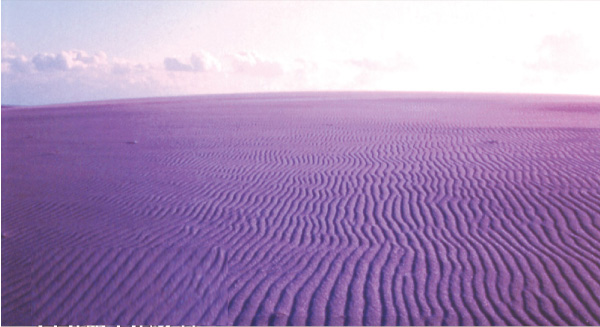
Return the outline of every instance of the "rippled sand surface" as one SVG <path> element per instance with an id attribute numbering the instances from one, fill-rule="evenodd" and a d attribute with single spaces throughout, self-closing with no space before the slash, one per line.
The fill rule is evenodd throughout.
<path id="1" fill-rule="evenodd" d="M 52 325 L 57 324 L 394 325 L 434 324 L 465 325 L 600 325 L 600 98 L 544 96 L 374 93 L 308 93 L 293 94 L 208 96 L 114 101 L 29 108 L 5 108 L 2 113 L 2 324 Z"/>

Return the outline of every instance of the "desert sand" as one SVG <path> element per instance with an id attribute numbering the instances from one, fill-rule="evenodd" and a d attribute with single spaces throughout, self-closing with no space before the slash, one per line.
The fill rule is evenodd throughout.
<path id="1" fill-rule="evenodd" d="M 383 325 L 600 325 L 600 99 L 592 97 L 521 95 L 396 93 L 292 93 L 286 94 L 230 95 L 122 100 L 2 110 L 2 325 L 58 324 Z"/>

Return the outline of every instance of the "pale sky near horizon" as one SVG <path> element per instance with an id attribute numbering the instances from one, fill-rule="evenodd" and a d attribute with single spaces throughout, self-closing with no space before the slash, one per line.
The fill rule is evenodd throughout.
<path id="1" fill-rule="evenodd" d="M 120 1 L 2 1 L 2 104 L 31 105 L 122 98 L 222 93 L 292 91 L 349 90 L 538 93 L 600 95 L 600 2 L 294 2 Z"/>

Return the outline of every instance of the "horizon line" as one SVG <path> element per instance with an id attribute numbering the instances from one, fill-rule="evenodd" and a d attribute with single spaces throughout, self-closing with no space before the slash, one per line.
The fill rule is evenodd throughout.
<path id="1" fill-rule="evenodd" d="M 416 94 L 445 95 L 482 96 L 486 95 L 491 96 L 495 95 L 502 96 L 534 96 L 570 98 L 568 97 L 585 98 L 596 98 L 600 101 L 600 95 L 588 94 L 560 93 L 513 92 L 494 92 L 472 91 L 412 91 L 390 90 L 311 90 L 307 91 L 276 91 L 254 92 L 224 93 L 210 93 L 188 94 L 165 96 L 127 97 L 122 97 L 68 102 L 46 103 L 42 104 L 28 105 L 10 103 L 4 104 L 0 104 L 1 109 L 32 108 L 41 108 L 55 106 L 89 105 L 116 102 L 133 102 L 147 100 L 154 100 L 182 98 L 217 97 L 256 96 L 298 95 L 323 94 L 340 94 L 344 93 L 361 94 L 405 94 L 403 95 Z"/>

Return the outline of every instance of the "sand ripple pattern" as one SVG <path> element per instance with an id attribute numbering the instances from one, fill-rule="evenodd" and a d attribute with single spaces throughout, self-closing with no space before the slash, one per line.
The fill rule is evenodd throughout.
<path id="1" fill-rule="evenodd" d="M 320 97 L 188 98 L 2 112 L 2 324 L 159 324 L 308 325 L 600 325 L 600 128 L 561 126 L 564 115 L 577 115 L 581 121 L 600 123 L 600 104 L 590 105 L 573 113 L 529 101 L 520 107 L 537 126 L 523 127 L 510 119 L 516 99 L 475 99 L 453 98 L 434 101 L 410 98 L 350 99 L 332 95 Z"/>

